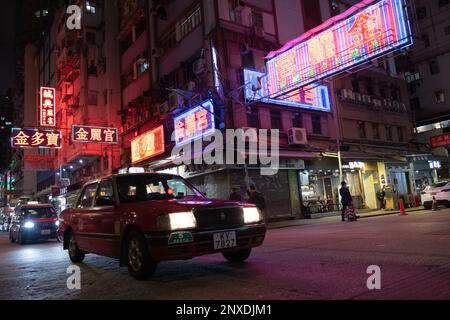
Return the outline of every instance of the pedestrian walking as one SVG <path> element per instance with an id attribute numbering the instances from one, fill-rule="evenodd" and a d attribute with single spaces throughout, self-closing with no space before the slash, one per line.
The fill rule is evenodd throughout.
<path id="1" fill-rule="evenodd" d="M 377 199 L 379 200 L 381 209 L 384 210 L 386 207 L 385 196 L 386 198 L 385 186 L 383 186 L 383 188 L 377 192 Z"/>
<path id="2" fill-rule="evenodd" d="M 254 204 L 263 214 L 266 221 L 266 213 L 265 211 L 266 207 L 266 202 L 264 197 L 261 193 L 257 191 L 256 187 L 253 185 L 249 187 L 248 193 L 249 197 L 248 202 Z"/>
<path id="3" fill-rule="evenodd" d="M 350 192 L 345 181 L 341 183 L 341 187 L 339 191 L 341 197 L 342 211 L 342 221 L 345 221 L 346 215 L 346 211 L 348 207 L 352 206 L 353 200 Z"/>

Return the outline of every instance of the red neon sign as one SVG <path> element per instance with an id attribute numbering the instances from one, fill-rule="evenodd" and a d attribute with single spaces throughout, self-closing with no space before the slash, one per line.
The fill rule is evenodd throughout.
<path id="1" fill-rule="evenodd" d="M 132 164 L 137 163 L 143 161 L 161 154 L 165 152 L 164 131 L 164 126 L 160 126 L 135 138 L 131 143 L 132 159 Z"/>
<path id="2" fill-rule="evenodd" d="M 344 13 L 327 21 L 323 24 L 289 43 L 279 50 L 269 53 L 267 66 L 268 74 L 268 89 L 271 98 L 281 97 L 291 91 L 317 82 L 342 71 L 351 68 L 388 53 L 412 44 L 411 32 L 408 21 L 404 0 L 384 0 L 378 1 L 364 0 Z"/>
<path id="3" fill-rule="evenodd" d="M 55 109 L 56 101 L 56 92 L 55 88 L 41 87 L 40 92 L 40 125 L 44 127 L 56 127 L 56 107 Z"/>

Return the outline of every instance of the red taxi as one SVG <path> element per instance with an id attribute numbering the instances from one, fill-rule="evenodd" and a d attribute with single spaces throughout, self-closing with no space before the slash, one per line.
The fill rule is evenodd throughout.
<path id="1" fill-rule="evenodd" d="M 158 262 L 168 260 L 185 260 L 207 254 L 222 253 L 227 260 L 234 262 L 244 262 L 250 255 L 253 247 L 261 246 L 265 238 L 266 228 L 262 214 L 255 206 L 243 203 L 208 199 L 187 181 L 178 176 L 163 174 L 138 173 L 114 175 L 85 185 L 74 208 L 66 210 L 60 214 L 61 225 L 59 231 L 66 249 L 72 262 L 81 263 L 87 253 L 91 253 L 119 259 L 121 266 L 127 266 L 130 274 L 137 279 L 145 279 L 151 277 L 156 269 Z"/>

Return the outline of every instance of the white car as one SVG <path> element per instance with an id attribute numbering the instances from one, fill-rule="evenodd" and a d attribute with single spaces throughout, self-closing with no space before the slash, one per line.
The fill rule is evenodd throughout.
<path id="1" fill-rule="evenodd" d="M 433 197 L 439 206 L 445 206 L 450 208 L 450 182 L 442 182 L 426 187 L 422 192 L 422 202 L 426 210 L 432 209 Z"/>

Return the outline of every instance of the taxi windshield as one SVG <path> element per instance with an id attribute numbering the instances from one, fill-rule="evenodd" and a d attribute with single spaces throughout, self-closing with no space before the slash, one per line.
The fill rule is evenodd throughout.
<path id="1" fill-rule="evenodd" d="M 29 219 L 40 219 L 53 218 L 57 217 L 57 214 L 53 208 L 49 207 L 42 207 L 38 208 L 28 208 L 22 209 L 22 214 L 24 218 Z"/>
<path id="2" fill-rule="evenodd" d="M 119 198 L 121 203 L 128 203 L 155 200 L 164 200 L 188 197 L 203 197 L 200 193 L 183 179 L 178 177 L 170 176 L 140 175 L 132 175 L 128 176 L 122 176 L 117 178 L 117 187 Z"/>

